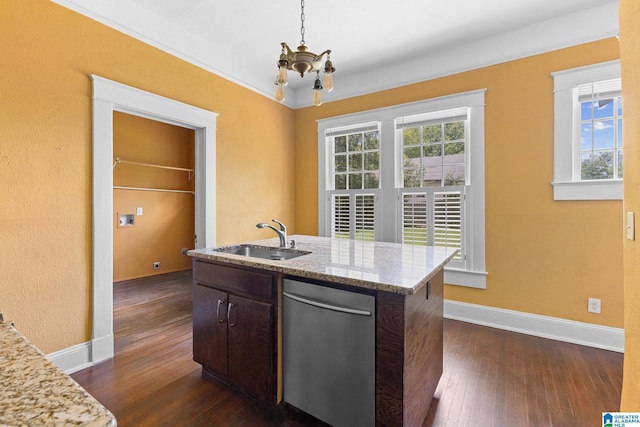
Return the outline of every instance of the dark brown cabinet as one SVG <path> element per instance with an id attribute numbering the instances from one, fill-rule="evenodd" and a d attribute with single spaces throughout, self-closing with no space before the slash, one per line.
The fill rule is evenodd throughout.
<path id="1" fill-rule="evenodd" d="M 274 307 L 275 297 L 275 276 L 201 261 L 194 261 L 193 309 L 193 346 L 194 360 L 203 365 L 205 371 L 252 394 L 265 399 L 272 399 L 275 395 L 275 333 Z"/>

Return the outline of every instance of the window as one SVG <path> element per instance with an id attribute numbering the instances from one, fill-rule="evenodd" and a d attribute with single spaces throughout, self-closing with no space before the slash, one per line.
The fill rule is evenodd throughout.
<path id="1" fill-rule="evenodd" d="M 553 73 L 554 83 L 554 177 L 554 200 L 599 200 L 622 199 L 623 155 L 622 130 L 622 108 L 620 66 L 619 61 L 610 62 Z"/>
<path id="2" fill-rule="evenodd" d="M 331 211 L 330 216 L 332 237 L 366 240 L 375 240 L 376 217 L 375 212 L 376 206 L 377 190 L 380 185 L 380 132 L 377 123 L 373 123 L 332 130 L 326 134 L 330 141 L 330 178 L 333 188 L 328 189 L 331 199 Z"/>
<path id="3" fill-rule="evenodd" d="M 459 253 L 445 269 L 446 283 L 482 288 L 486 286 L 484 247 L 484 90 L 471 92 L 322 120 L 318 124 L 319 158 L 319 227 L 321 235 L 344 238 L 398 242 L 414 246 L 434 245 L 461 249 Z"/>
<path id="4" fill-rule="evenodd" d="M 468 107 L 454 109 L 398 118 L 396 122 L 396 138 L 403 150 L 402 163 L 397 166 L 402 169 L 403 174 L 401 196 L 402 219 L 399 225 L 401 229 L 401 240 L 404 244 L 441 246 L 460 249 L 450 266 L 465 268 L 466 249 L 463 245 L 465 224 L 463 224 L 464 191 L 466 182 L 466 165 L 465 148 L 467 144 Z"/>
<path id="5" fill-rule="evenodd" d="M 578 86 L 578 100 L 580 107 L 580 163 L 580 176 L 582 180 L 609 179 L 621 179 L 623 175 L 622 160 L 622 114 L 621 79 L 612 79 Z"/>

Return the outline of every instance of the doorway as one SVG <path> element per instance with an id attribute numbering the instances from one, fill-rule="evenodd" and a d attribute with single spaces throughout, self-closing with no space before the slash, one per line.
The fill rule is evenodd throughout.
<path id="1" fill-rule="evenodd" d="M 191 270 L 192 264 L 191 258 L 183 254 L 183 250 L 194 248 L 195 225 L 194 204 L 194 130 L 119 112 L 114 112 L 113 121 L 114 136 L 113 191 L 114 213 L 114 245 L 113 274 L 115 283 L 178 271 Z"/>
<path id="2" fill-rule="evenodd" d="M 91 365 L 112 358 L 114 353 L 113 318 L 113 121 L 113 112 L 121 112 L 195 130 L 195 163 L 194 180 L 196 249 L 215 245 L 215 155 L 216 113 L 205 110 L 91 74 L 93 88 L 92 102 L 93 112 L 92 158 L 93 176 L 92 211 L 92 330 L 90 357 Z"/>

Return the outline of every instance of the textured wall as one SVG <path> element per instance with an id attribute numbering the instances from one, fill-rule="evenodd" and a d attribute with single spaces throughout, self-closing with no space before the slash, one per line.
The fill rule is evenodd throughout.
<path id="1" fill-rule="evenodd" d="M 91 89 L 90 73 L 97 75 L 218 113 L 217 131 L 217 241 L 222 244 L 265 237 L 265 232 L 254 227 L 255 223 L 279 217 L 295 232 L 294 204 L 293 141 L 294 114 L 290 109 L 47 0 L 2 2 L 0 57 L 0 251 L 0 308 L 7 318 L 15 320 L 17 327 L 47 354 L 90 340 L 91 322 Z"/>
<path id="2" fill-rule="evenodd" d="M 296 145 L 296 222 L 300 233 L 317 233 L 317 129 L 315 121 L 319 119 L 478 89 L 487 88 L 485 99 L 486 242 L 487 290 L 481 290 L 455 286 L 446 286 L 445 297 L 454 300 L 615 327 L 623 327 L 622 201 L 554 201 L 551 183 L 553 179 L 553 85 L 552 72 L 619 58 L 618 41 L 614 38 L 605 40 L 364 96 L 326 104 L 321 109 L 307 108 L 296 111 L 297 132 Z M 586 312 L 588 297 L 601 298 L 603 314 L 597 315 Z"/>
<path id="3" fill-rule="evenodd" d="M 640 227 L 640 26 L 640 3 L 636 0 L 620 0 L 620 42 L 622 69 L 624 109 L 624 168 L 625 172 L 624 183 L 624 212 L 636 212 L 635 226 Z M 636 228 L 636 241 L 624 240 L 625 344 L 624 373 L 621 411 L 640 411 L 640 246 L 640 229 Z"/>

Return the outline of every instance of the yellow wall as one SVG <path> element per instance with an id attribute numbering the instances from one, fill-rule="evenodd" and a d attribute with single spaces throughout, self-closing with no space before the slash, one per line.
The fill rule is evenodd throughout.
<path id="1" fill-rule="evenodd" d="M 622 202 L 553 202 L 552 197 L 553 139 L 553 102 L 550 72 L 618 58 L 618 44 L 614 38 L 387 91 L 294 111 L 46 0 L 25 0 L 6 3 L 0 15 L 3 41 L 0 45 L 0 244 L 0 309 L 47 354 L 91 339 L 91 84 L 88 74 L 95 74 L 219 113 L 217 137 L 217 244 L 225 244 L 268 236 L 253 224 L 276 217 L 282 219 L 293 233 L 317 233 L 317 119 L 486 87 L 486 178 L 487 290 L 446 287 L 446 298 L 622 328 Z M 602 315 L 587 314 L 587 297 L 602 298 Z M 638 8 L 633 0 L 622 0 L 627 9 Z M 625 116 L 630 111 L 625 97 Z"/>
<path id="2" fill-rule="evenodd" d="M 47 354 L 90 340 L 91 325 L 91 83 L 89 75 L 94 74 L 218 113 L 217 129 L 217 240 L 221 244 L 265 237 L 264 231 L 254 228 L 255 223 L 278 217 L 295 230 L 294 206 L 293 139 L 294 113 L 290 109 L 47 0 L 3 2 L 0 24 L 2 39 L 0 51 L 0 309 L 7 318 L 15 320 L 17 327 Z"/>
<path id="3" fill-rule="evenodd" d="M 113 274 L 114 282 L 191 268 L 191 258 L 182 254 L 181 248 L 194 248 L 194 195 L 185 193 L 115 189 L 113 195 L 114 210 L 113 237 L 114 257 Z M 186 171 L 163 169 L 127 163 L 134 162 L 190 169 L 194 169 L 194 130 L 188 129 L 127 114 L 115 112 L 113 120 L 113 146 L 114 156 L 124 161 L 117 164 L 113 172 L 114 186 L 194 191 L 194 181 Z M 121 225 L 119 220 L 121 215 L 133 215 L 134 223 Z M 160 262 L 160 270 L 153 270 L 153 262 Z M 142 216 L 137 215 L 137 208 L 142 208 Z"/>
<path id="4" fill-rule="evenodd" d="M 618 41 L 614 38 L 407 86 L 296 111 L 296 220 L 298 233 L 315 234 L 317 230 L 317 120 L 340 115 L 479 89 L 486 88 L 485 104 L 486 236 L 486 268 L 488 274 L 486 291 L 447 285 L 444 297 L 453 300 L 615 327 L 623 327 L 622 226 L 621 201 L 554 201 L 551 183 L 553 179 L 553 87 L 552 72 L 619 58 Z M 588 297 L 601 298 L 602 315 L 587 313 Z"/>
<path id="5" fill-rule="evenodd" d="M 635 224 L 637 228 L 640 224 L 640 29 L 637 24 L 640 20 L 640 3 L 636 0 L 620 0 L 619 6 L 620 26 L 620 43 L 622 70 L 622 87 L 624 103 L 624 172 L 624 212 L 635 212 L 636 217 Z M 640 249 L 638 245 L 640 238 L 640 230 L 636 229 L 636 241 L 624 240 L 625 348 L 623 389 L 621 403 L 621 411 L 640 411 Z"/>

